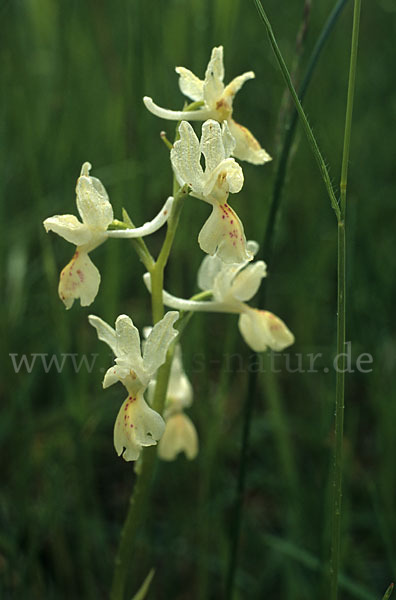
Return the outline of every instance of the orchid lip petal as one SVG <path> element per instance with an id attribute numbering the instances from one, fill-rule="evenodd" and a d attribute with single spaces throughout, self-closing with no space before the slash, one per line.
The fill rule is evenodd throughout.
<path id="1" fill-rule="evenodd" d="M 165 423 L 160 415 L 148 406 L 143 397 L 142 391 L 135 395 L 129 395 L 120 408 L 114 427 L 114 445 L 118 456 L 122 455 L 125 461 L 136 460 L 139 456 L 142 448 L 145 447 L 155 445 L 162 435 L 165 429 Z"/>
<path id="2" fill-rule="evenodd" d="M 101 278 L 98 269 L 91 260 L 87 252 L 78 247 L 70 262 L 61 271 L 58 288 L 59 296 L 64 303 L 67 309 L 70 309 L 74 302 L 74 300 L 79 298 L 81 306 L 89 306 L 94 300 L 98 292 Z"/>
<path id="3" fill-rule="evenodd" d="M 259 352 L 265 351 L 267 347 L 277 352 L 283 350 L 294 343 L 295 339 L 292 333 L 281 319 L 268 311 L 258 310 L 245 305 L 245 310 L 241 313 L 238 324 L 241 334 L 245 341 L 254 351 Z"/>
<path id="4" fill-rule="evenodd" d="M 199 234 L 198 241 L 200 246 L 203 251 L 211 255 L 217 254 L 222 261 L 227 264 L 240 263 L 252 260 L 253 256 L 248 252 L 242 223 L 233 209 L 226 202 L 222 204 L 214 203 L 211 214 L 203 226 Z"/>
<path id="5" fill-rule="evenodd" d="M 171 461 L 175 459 L 179 453 L 184 452 L 186 456 L 189 460 L 193 460 L 198 455 L 198 437 L 195 427 L 190 418 L 186 416 L 182 410 L 170 416 L 167 420 L 165 430 L 158 446 L 158 455 L 163 460 Z"/>

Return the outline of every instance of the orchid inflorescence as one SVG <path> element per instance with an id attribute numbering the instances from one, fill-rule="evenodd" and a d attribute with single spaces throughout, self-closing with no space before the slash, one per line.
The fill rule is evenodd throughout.
<path id="1" fill-rule="evenodd" d="M 195 458 L 198 451 L 198 436 L 194 425 L 184 411 L 192 405 L 193 391 L 182 364 L 179 329 L 180 310 L 239 314 L 238 326 L 244 340 L 254 351 L 281 350 L 294 343 L 294 337 L 282 320 L 270 312 L 253 308 L 246 303 L 257 293 L 267 267 L 262 260 L 252 262 L 258 250 L 258 243 L 246 240 L 242 222 L 228 203 L 229 195 L 240 193 L 244 182 L 243 171 L 236 159 L 245 160 L 257 165 L 264 164 L 271 159 L 249 130 L 233 120 L 233 99 L 244 83 L 255 76 L 252 71 L 241 74 L 224 87 L 223 47 L 214 47 L 203 81 L 185 67 L 177 67 L 181 92 L 196 103 L 189 109 L 174 111 L 161 108 L 148 97 L 143 98 L 149 111 L 164 119 L 180 121 L 175 142 L 171 148 L 170 157 L 175 179 L 182 189 L 188 190 L 189 196 L 211 205 L 211 213 L 198 235 L 199 246 L 207 254 L 198 272 L 198 287 L 211 299 L 195 300 L 179 298 L 161 289 L 158 302 L 172 309 L 156 322 L 142 344 L 138 330 L 127 315 L 119 315 L 113 328 L 96 315 L 89 315 L 89 322 L 96 330 L 98 337 L 110 347 L 115 356 L 114 363 L 106 372 L 103 382 L 104 389 L 120 381 L 129 393 L 121 406 L 114 426 L 114 444 L 117 454 L 127 461 L 134 461 L 139 458 L 142 448 L 158 444 L 158 455 L 165 460 L 173 460 L 182 451 L 189 460 Z M 153 219 L 139 227 L 133 228 L 130 222 L 114 220 L 113 209 L 106 191 L 100 180 L 90 175 L 91 166 L 87 161 L 82 167 L 76 188 L 76 202 L 81 221 L 74 215 L 57 215 L 44 220 L 45 231 L 51 230 L 77 247 L 72 259 L 61 271 L 58 290 L 60 298 L 69 310 L 77 298 L 82 306 L 91 306 L 100 288 L 100 274 L 89 254 L 110 237 L 140 239 L 155 232 L 167 223 L 169 229 L 176 199 L 170 196 Z M 163 416 L 154 409 L 154 392 L 159 368 L 171 360 Z M 144 275 L 144 281 L 149 291 L 153 289 L 153 270 Z M 189 122 L 203 120 L 200 140 Z"/>

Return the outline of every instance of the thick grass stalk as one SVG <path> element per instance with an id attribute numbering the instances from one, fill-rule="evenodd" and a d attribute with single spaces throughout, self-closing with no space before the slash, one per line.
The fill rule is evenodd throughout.
<path id="1" fill-rule="evenodd" d="M 346 250 L 345 223 L 341 220 L 338 224 L 338 245 L 337 286 L 338 290 L 337 303 L 337 354 L 339 358 L 337 366 L 336 381 L 335 424 L 335 435 L 334 458 L 332 489 L 332 517 L 330 573 L 330 600 L 336 600 L 338 593 L 338 580 L 340 564 L 341 505 L 342 501 L 342 477 L 343 453 L 344 407 L 345 372 L 346 358 L 344 351 L 345 339 L 346 309 L 345 296 L 346 285 L 345 274 Z"/>
<path id="2" fill-rule="evenodd" d="M 269 39 L 271 45 L 283 76 L 294 102 L 307 138 L 318 165 L 320 172 L 330 199 L 331 205 L 335 213 L 338 221 L 340 217 L 340 210 L 331 181 L 327 167 L 319 148 L 316 139 L 310 126 L 297 93 L 294 87 L 291 76 L 282 55 L 275 38 L 271 25 L 260 0 L 253 0 L 260 16 L 266 28 Z"/>
<path id="3" fill-rule="evenodd" d="M 292 145 L 294 138 L 299 115 L 295 109 L 286 130 L 279 158 L 277 162 L 270 208 L 269 215 L 262 247 L 265 260 L 270 266 L 273 246 L 273 240 L 276 227 L 276 221 L 279 213 L 286 174 L 289 162 L 289 158 Z M 298 90 L 298 96 L 302 104 L 307 91 L 321 52 L 343 9 L 350 0 L 338 0 L 325 23 L 312 51 L 309 61 L 300 86 Z"/>
<path id="4" fill-rule="evenodd" d="M 346 357 L 344 352 L 346 337 L 346 277 L 345 273 L 346 255 L 346 196 L 351 133 L 354 95 L 360 18 L 361 0 L 355 0 L 354 7 L 352 38 L 346 115 L 340 187 L 341 196 L 340 201 L 340 217 L 338 223 L 338 290 L 337 313 L 337 354 L 342 359 L 338 361 L 336 377 L 335 439 L 333 484 L 332 525 L 331 556 L 330 565 L 330 600 L 337 600 L 338 594 L 338 579 L 340 564 L 340 546 L 341 524 L 343 445 L 345 377 Z"/>
<path id="5" fill-rule="evenodd" d="M 257 386 L 257 380 L 258 376 L 255 370 L 249 378 L 247 397 L 245 404 L 239 467 L 237 482 L 235 505 L 233 519 L 234 525 L 232 535 L 228 568 L 226 583 L 226 591 L 225 596 L 226 600 L 232 600 L 234 587 L 238 556 L 239 542 L 242 517 L 245 489 L 246 473 L 248 458 L 250 432 L 254 405 L 253 400 Z"/>
<path id="6" fill-rule="evenodd" d="M 254 400 L 256 396 L 258 379 L 257 373 L 253 371 L 249 375 L 248 390 L 244 410 L 241 449 L 234 513 L 234 524 L 226 582 L 226 598 L 231 600 L 233 592 L 243 508 L 246 474 L 246 463 L 248 459 L 250 432 Z M 266 262 L 270 262 L 272 251 L 272 245 L 276 222 L 276 218 L 279 211 L 289 158 L 298 119 L 298 111 L 294 110 L 285 134 L 279 159 L 277 165 L 274 183 L 269 217 L 262 245 Z M 343 9 L 349 0 L 339 0 L 331 12 L 320 34 L 310 57 L 299 91 L 298 97 L 302 100 L 308 88 L 321 52 Z M 292 453 L 287 436 L 282 406 L 278 403 L 273 408 L 277 416 L 277 420 L 279 436 L 278 445 L 283 465 L 289 475 L 287 480 L 295 486 L 294 475 L 292 468 Z M 259 305 L 264 305 L 266 285 L 263 285 Z"/>

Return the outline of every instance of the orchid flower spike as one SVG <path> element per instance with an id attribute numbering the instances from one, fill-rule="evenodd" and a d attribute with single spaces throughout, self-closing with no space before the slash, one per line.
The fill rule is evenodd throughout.
<path id="1" fill-rule="evenodd" d="M 294 337 L 283 321 L 271 312 L 250 307 L 246 302 L 256 294 L 260 285 L 262 278 L 266 276 L 266 265 L 262 260 L 251 264 L 246 261 L 240 264 L 228 265 L 223 263 L 218 256 L 211 257 L 207 256 L 203 261 L 198 273 L 198 284 L 201 289 L 212 293 L 214 300 L 204 301 L 197 301 L 178 298 L 166 292 L 162 293 L 164 304 L 177 310 L 234 313 L 239 315 L 238 325 L 242 336 L 247 344 L 256 352 L 265 351 L 268 347 L 275 351 L 281 351 L 294 343 Z M 248 241 L 248 250 L 253 254 L 257 254 L 258 246 L 256 242 Z M 150 275 L 144 274 L 144 281 L 150 292 Z"/>
<path id="2" fill-rule="evenodd" d="M 155 411 L 148 406 L 144 398 L 144 393 L 150 382 L 155 376 L 157 370 L 165 361 L 168 348 L 178 334 L 177 330 L 172 327 L 180 314 L 170 310 L 153 328 L 146 342 L 142 354 L 139 332 L 129 317 L 125 315 L 121 315 L 117 318 L 114 329 L 97 316 L 92 315 L 88 317 L 91 325 L 96 328 L 98 338 L 108 344 L 115 355 L 115 365 L 109 368 L 105 375 L 102 386 L 106 388 L 119 381 L 127 388 L 128 395 L 121 407 L 116 420 L 114 430 L 114 445 L 118 456 L 123 456 L 124 460 L 131 461 L 137 460 L 143 447 L 155 445 L 164 432 L 165 424 L 162 417 Z"/>
<path id="3" fill-rule="evenodd" d="M 246 81 L 255 77 L 254 71 L 247 72 L 233 79 L 228 85 L 224 86 L 223 46 L 213 48 L 210 60 L 207 67 L 204 80 L 200 79 L 189 70 L 183 67 L 176 67 L 176 71 L 180 77 L 179 84 L 181 92 L 191 100 L 202 103 L 202 107 L 197 110 L 185 111 L 175 111 L 162 108 L 155 104 L 151 98 L 146 96 L 143 100 L 148 110 L 159 117 L 170 120 L 199 120 L 214 119 L 221 122 L 226 120 L 236 143 L 233 154 L 236 158 L 256 164 L 264 164 L 272 159 L 248 129 L 234 121 L 232 117 L 234 97 Z"/>
<path id="4" fill-rule="evenodd" d="M 198 436 L 194 425 L 190 418 L 184 413 L 184 409 L 191 406 L 193 398 L 193 393 L 191 384 L 183 368 L 180 344 L 176 346 L 171 368 L 166 401 L 166 407 L 164 415 L 166 425 L 164 433 L 158 445 L 158 454 L 161 459 L 171 461 L 175 459 L 179 453 L 184 452 L 186 456 L 189 460 L 193 460 L 198 454 Z"/>
<path id="5" fill-rule="evenodd" d="M 180 139 L 175 143 L 171 153 L 171 160 L 175 175 L 180 185 L 188 184 L 191 189 L 190 195 L 200 199 L 212 205 L 212 212 L 199 234 L 198 241 L 202 250 L 211 255 L 216 253 L 225 263 L 236 263 L 248 260 L 253 257 L 247 252 L 243 226 L 239 218 L 227 202 L 229 193 L 237 193 L 242 189 L 244 179 L 241 167 L 230 155 L 236 143 L 230 132 L 226 122 L 222 128 L 217 121 L 209 120 L 203 123 L 201 141 L 199 141 L 191 125 L 183 120 L 179 128 Z M 201 153 L 205 159 L 205 171 L 201 165 Z"/>
<path id="6" fill-rule="evenodd" d="M 168 219 L 173 201 L 172 196 L 168 199 L 158 215 L 151 221 L 138 228 L 116 231 L 106 231 L 113 219 L 113 210 L 106 191 L 100 180 L 89 175 L 91 167 L 90 162 L 85 162 L 82 167 L 80 176 L 77 181 L 76 192 L 76 203 L 82 222 L 73 215 L 58 215 L 45 219 L 43 223 L 46 231 L 53 231 L 77 247 L 72 259 L 61 272 L 59 281 L 58 292 L 67 309 L 71 308 L 75 299 L 80 298 L 81 306 L 89 306 L 94 300 L 98 292 L 100 281 L 100 273 L 89 257 L 89 253 L 105 241 L 109 237 L 142 237 L 158 230 Z"/>

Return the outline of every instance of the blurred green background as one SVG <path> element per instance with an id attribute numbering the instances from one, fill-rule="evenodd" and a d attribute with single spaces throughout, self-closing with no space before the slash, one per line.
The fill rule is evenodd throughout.
<path id="1" fill-rule="evenodd" d="M 115 456 L 111 432 L 124 392 L 119 385 L 103 392 L 100 381 L 111 357 L 86 320 L 91 311 L 112 324 L 120 312 L 129 314 L 139 328 L 150 323 L 149 298 L 141 280 L 142 267 L 127 241 L 111 240 L 91 255 L 102 274 L 101 290 L 92 308 L 65 310 L 57 295 L 58 272 L 72 257 L 73 247 L 53 234 L 45 235 L 42 220 L 55 214 L 76 213 L 74 188 L 82 163 L 88 159 L 107 188 L 118 218 L 124 205 L 138 225 L 153 217 L 171 191 L 172 179 L 167 151 L 158 134 L 164 128 L 172 138 L 175 124 L 159 120 L 145 110 L 141 98 L 147 94 L 162 106 L 178 109 L 183 103 L 173 66 L 183 64 L 202 78 L 213 46 L 224 44 L 226 80 L 253 68 L 257 79 L 247 83 L 235 101 L 234 118 L 250 128 L 276 160 L 262 168 L 244 163 L 245 187 L 231 202 L 243 221 L 248 239 L 263 240 L 277 157 L 276 137 L 285 133 L 278 117 L 284 86 L 254 4 L 246 0 L 62 0 L 2 0 L 0 54 L 1 319 L 2 378 L 1 383 L 0 597 L 6 599 L 107 598 L 114 556 L 134 477 L 133 466 Z M 298 129 L 276 232 L 274 255 L 268 278 L 267 308 L 283 318 L 297 338 L 289 353 L 291 367 L 298 367 L 296 354 L 301 353 L 305 372 L 288 372 L 280 358 L 280 373 L 268 373 L 268 358 L 263 360 L 254 412 L 245 504 L 235 598 L 305 600 L 326 598 L 324 568 L 329 549 L 329 472 L 332 452 L 335 375 L 331 367 L 336 335 L 336 222 L 306 139 Z M 348 202 L 348 330 L 353 364 L 361 352 L 373 355 L 371 373 L 352 372 L 347 379 L 344 494 L 342 599 L 379 599 L 396 573 L 396 534 L 395 251 L 395 174 L 394 125 L 396 114 L 395 58 L 396 6 L 393 0 L 363 2 Z M 149 597 L 160 600 L 204 600 L 222 598 L 228 559 L 242 420 L 253 354 L 240 338 L 233 315 L 195 315 L 183 339 L 184 363 L 195 389 L 195 404 L 190 412 L 199 432 L 201 448 L 198 460 L 159 464 L 148 514 L 131 567 L 132 590 L 136 590 L 152 565 L 157 569 Z M 304 103 L 335 183 L 339 180 L 352 16 L 350 0 L 325 48 Z M 186 297 L 196 292 L 196 272 L 203 256 L 195 240 L 208 212 L 208 206 L 193 199 L 187 200 L 165 281 L 172 292 Z M 304 0 L 284 3 L 264 1 L 286 61 L 292 64 Z M 30 364 L 33 353 L 61 356 L 68 353 L 95 361 L 91 374 L 84 364 L 77 374 L 69 358 L 62 369 L 44 368 L 40 355 L 31 369 L 15 369 L 9 354 L 26 355 Z M 313 0 L 302 62 L 302 69 L 334 3 L 330 0 Z M 309 372 L 308 354 L 322 352 L 316 373 Z M 154 253 L 159 248 L 162 232 L 148 241 Z"/>

